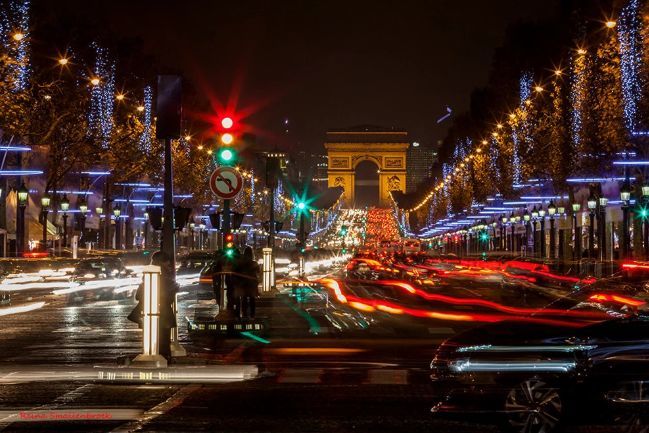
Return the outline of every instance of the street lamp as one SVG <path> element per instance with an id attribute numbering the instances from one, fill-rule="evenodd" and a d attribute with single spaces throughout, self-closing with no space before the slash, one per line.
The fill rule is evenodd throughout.
<path id="1" fill-rule="evenodd" d="M 104 214 L 103 216 L 104 211 L 103 207 L 99 206 L 95 208 L 95 211 L 98 218 L 99 234 L 98 243 L 98 247 L 100 248 L 104 247 L 105 248 L 103 244 L 104 243 L 103 230 L 103 226 L 105 223 L 104 218 Z"/>
<path id="2" fill-rule="evenodd" d="M 16 248 L 17 255 L 21 256 L 24 250 L 25 240 L 25 209 L 28 203 L 29 192 L 23 181 L 20 186 L 17 192 L 18 202 L 17 225 L 16 235 L 16 239 L 17 243 Z"/>
<path id="3" fill-rule="evenodd" d="M 46 190 L 41 198 L 41 211 L 42 233 L 42 241 L 43 251 L 47 251 L 47 228 L 49 208 L 51 200 Z"/>
<path id="4" fill-rule="evenodd" d="M 85 225 L 88 208 L 87 204 L 84 198 L 81 198 L 79 202 L 79 209 L 80 213 L 79 217 L 80 229 L 80 239 L 84 240 L 85 243 Z"/>
<path id="5" fill-rule="evenodd" d="M 627 175 L 620 190 L 620 195 L 622 202 L 623 221 L 622 222 L 622 241 L 620 258 L 624 259 L 628 256 L 630 243 L 629 234 L 628 217 L 629 219 L 629 204 L 631 196 L 631 188 L 630 181 Z"/>
<path id="6" fill-rule="evenodd" d="M 63 247 L 67 247 L 67 222 L 69 206 L 70 204 L 68 199 L 67 196 L 63 196 L 60 201 L 59 205 L 60 209 L 63 213 Z"/>
<path id="7" fill-rule="evenodd" d="M 514 252 L 515 250 L 515 226 L 516 218 L 513 212 L 512 212 L 509 219 L 511 226 L 511 251 Z"/>
<path id="8" fill-rule="evenodd" d="M 589 251 L 588 255 L 589 259 L 594 257 L 594 230 L 595 214 L 595 210 L 597 206 L 597 201 L 595 197 L 591 194 L 587 201 L 587 206 L 589 210 L 590 221 L 589 226 Z"/>
<path id="9" fill-rule="evenodd" d="M 541 206 L 543 205 L 541 205 L 538 212 L 540 220 L 540 236 L 541 258 L 545 259 L 546 255 L 545 229 L 545 216 L 546 212 Z"/>
<path id="10" fill-rule="evenodd" d="M 548 206 L 548 212 L 550 219 L 550 252 L 549 259 L 555 259 L 556 244 L 555 223 L 554 219 L 557 209 L 552 199 Z"/>
<path id="11" fill-rule="evenodd" d="M 643 228 L 643 233 L 644 253 L 645 259 L 649 259 L 649 225 L 647 219 L 648 214 L 647 207 L 649 204 L 649 184 L 645 184 L 641 187 L 642 195 L 642 202 L 640 212 L 642 218 Z"/>
<path id="12" fill-rule="evenodd" d="M 113 212 L 115 223 L 115 248 L 117 249 L 121 249 L 121 228 L 119 223 L 119 219 L 121 214 L 121 210 L 118 205 L 114 205 L 116 206 L 113 208 Z"/>
<path id="13" fill-rule="evenodd" d="M 527 254 L 527 248 L 529 244 L 530 224 L 531 216 L 527 208 L 526 208 L 524 213 L 523 215 L 523 219 L 525 226 L 525 240 L 526 256 Z"/>
<path id="14" fill-rule="evenodd" d="M 143 244 L 144 249 L 147 249 L 149 245 L 149 225 L 150 221 L 149 217 L 149 213 L 145 211 L 143 215 L 144 219 L 144 246 Z M 193 240 L 193 233 L 192 235 L 192 242 Z"/>
<path id="15" fill-rule="evenodd" d="M 501 220 L 502 224 L 501 225 L 501 249 L 505 251 L 506 251 L 507 247 L 507 241 L 506 236 L 507 238 L 506 230 L 506 226 L 508 219 L 506 215 L 502 215 Z"/>
<path id="16" fill-rule="evenodd" d="M 533 247 L 534 254 L 536 255 L 538 249 L 537 232 L 537 228 L 538 216 L 539 216 L 537 207 L 535 206 L 534 206 L 531 213 L 532 225 Z"/>
<path id="17" fill-rule="evenodd" d="M 599 200 L 600 219 L 598 223 L 599 230 L 599 240 L 600 260 L 606 260 L 606 206 L 608 202 L 608 198 L 601 196 Z"/>
<path id="18" fill-rule="evenodd" d="M 578 214 L 581 209 L 581 204 L 577 202 L 572 203 L 573 219 L 574 246 L 573 255 L 574 260 L 581 260 L 581 247 L 582 241 L 581 236 L 581 232 L 578 226 Z"/>

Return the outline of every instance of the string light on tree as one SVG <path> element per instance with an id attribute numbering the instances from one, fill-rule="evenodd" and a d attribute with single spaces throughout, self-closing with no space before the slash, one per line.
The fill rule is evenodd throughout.
<path id="1" fill-rule="evenodd" d="M 92 43 L 95 50 L 95 63 L 90 80 L 91 85 L 92 83 L 90 106 L 88 116 L 90 134 L 99 140 L 103 148 L 108 148 L 113 126 L 114 97 L 115 91 L 115 63 L 110 60 L 108 51 L 96 43 Z"/>
<path id="2" fill-rule="evenodd" d="M 617 31 L 620 50 L 620 58 L 622 89 L 624 104 L 624 114 L 626 126 L 629 132 L 634 132 L 638 126 L 636 117 L 640 98 L 642 94 L 642 89 L 644 84 L 641 80 L 640 73 L 642 66 L 642 56 L 643 44 L 641 32 L 641 18 L 639 12 L 639 0 L 629 0 L 622 10 L 617 24 Z"/>
<path id="3" fill-rule="evenodd" d="M 144 88 L 144 101 L 142 106 L 142 110 L 137 110 L 143 112 L 143 130 L 140 136 L 139 141 L 140 148 L 146 151 L 150 151 L 152 138 L 151 134 L 152 122 L 152 100 L 153 94 L 151 85 Z"/>

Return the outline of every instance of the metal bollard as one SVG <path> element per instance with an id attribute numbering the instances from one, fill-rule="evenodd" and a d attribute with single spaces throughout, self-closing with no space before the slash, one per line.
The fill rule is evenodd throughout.
<path id="1" fill-rule="evenodd" d="M 263 251 L 262 274 L 263 274 L 262 283 L 262 294 L 269 294 L 272 290 L 275 285 L 274 265 L 273 261 L 272 252 L 272 248 L 263 248 L 262 253 Z"/>
<path id="2" fill-rule="evenodd" d="M 176 325 L 175 327 L 170 330 L 171 334 L 170 339 L 170 349 L 172 357 L 183 357 L 187 355 L 185 348 L 180 344 L 178 337 L 177 315 L 178 311 L 177 307 L 178 303 L 178 294 L 176 294 L 172 305 L 173 315 L 173 319 Z"/>
<path id="3" fill-rule="evenodd" d="M 157 266 L 150 265 L 143 268 L 144 297 L 143 308 L 144 317 L 143 322 L 143 353 L 139 355 L 134 359 L 133 363 L 140 366 L 158 368 L 167 366 L 167 360 L 159 354 L 159 330 L 160 310 L 159 306 L 160 298 L 161 268 Z"/>

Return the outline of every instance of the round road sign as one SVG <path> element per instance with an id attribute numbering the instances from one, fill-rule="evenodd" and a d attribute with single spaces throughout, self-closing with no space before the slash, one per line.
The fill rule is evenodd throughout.
<path id="1" fill-rule="evenodd" d="M 222 199 L 231 199 L 238 195 L 242 189 L 243 183 L 243 179 L 240 173 L 232 167 L 222 166 L 214 170 L 210 177 L 209 184 L 212 191 L 216 196 Z"/>

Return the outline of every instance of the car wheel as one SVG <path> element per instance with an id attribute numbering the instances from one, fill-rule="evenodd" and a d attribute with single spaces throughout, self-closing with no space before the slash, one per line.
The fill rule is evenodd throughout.
<path id="1" fill-rule="evenodd" d="M 563 405 L 560 390 L 537 378 L 532 378 L 519 383 L 508 392 L 505 401 L 505 428 L 511 432 L 530 433 L 549 433 L 555 431 L 559 425 L 563 412 Z"/>
<path id="2" fill-rule="evenodd" d="M 649 410 L 644 402 L 649 400 L 649 383 L 640 381 L 641 382 L 633 382 L 626 384 L 617 391 L 617 397 L 627 402 L 617 409 L 615 419 L 615 424 L 621 428 L 620 432 L 627 433 L 649 433 Z"/>

